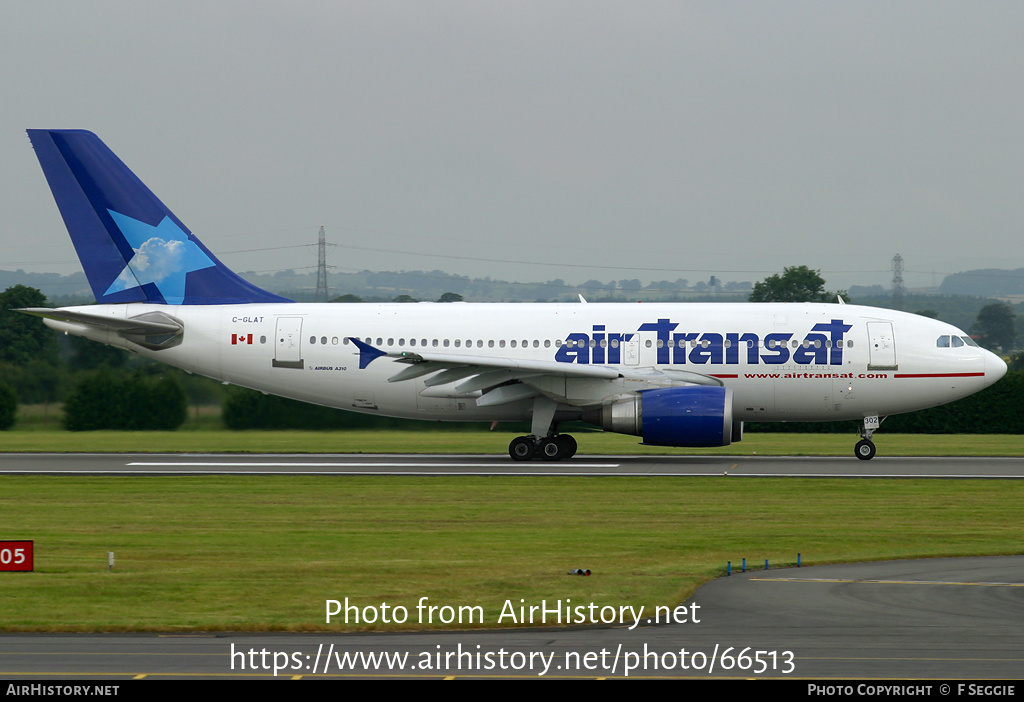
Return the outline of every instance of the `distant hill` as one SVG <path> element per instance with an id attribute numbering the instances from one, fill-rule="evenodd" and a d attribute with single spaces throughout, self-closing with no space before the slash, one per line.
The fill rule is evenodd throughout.
<path id="1" fill-rule="evenodd" d="M 968 332 L 976 320 L 978 313 L 985 306 L 998 301 L 992 298 L 969 296 L 941 295 L 925 295 L 909 293 L 904 296 L 903 311 L 914 313 L 928 312 L 933 313 L 928 315 L 949 323 Z M 889 309 L 893 306 L 891 295 L 873 296 L 850 297 L 849 303 Z M 1019 306 L 1014 306 L 1015 312 L 1021 313 Z"/>
<path id="2" fill-rule="evenodd" d="M 354 273 L 328 273 L 329 299 L 344 295 L 354 295 L 365 301 L 389 301 L 403 294 L 419 300 L 436 300 L 445 292 L 456 293 L 473 302 L 576 301 L 581 292 L 589 302 L 616 301 L 682 301 L 705 300 L 740 301 L 746 299 L 753 285 L 748 281 L 723 283 L 716 281 L 714 288 L 703 280 L 690 287 L 688 280 L 656 281 L 643 285 L 639 280 L 601 281 L 589 280 L 581 284 L 573 284 L 558 278 L 542 282 L 521 282 L 453 275 L 442 271 L 364 271 Z M 240 272 L 241 277 L 262 288 L 302 302 L 314 299 L 316 283 L 315 273 L 289 271 L 267 274 Z"/>
<path id="3" fill-rule="evenodd" d="M 64 304 L 73 304 L 93 301 L 94 297 L 83 271 L 65 276 L 55 273 L 30 273 L 20 269 L 15 271 L 0 270 L 0 291 L 16 285 L 24 285 L 38 289 L 51 301 L 60 301 Z"/>
<path id="4" fill-rule="evenodd" d="M 940 293 L 951 295 L 964 295 L 994 297 L 1003 297 L 1024 295 L 1024 267 L 1015 270 L 993 269 L 978 269 L 951 274 L 945 277 L 940 287 Z"/>

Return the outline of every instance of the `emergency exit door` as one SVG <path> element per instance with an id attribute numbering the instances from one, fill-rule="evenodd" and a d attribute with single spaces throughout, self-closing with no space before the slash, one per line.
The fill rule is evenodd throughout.
<path id="1" fill-rule="evenodd" d="M 278 317 L 275 339 L 275 355 L 273 361 L 273 367 L 303 369 L 303 362 L 301 354 L 301 335 L 302 317 Z"/>
<path id="2" fill-rule="evenodd" d="M 868 370 L 898 370 L 895 342 L 892 324 L 891 322 L 867 322 L 869 341 L 869 359 Z"/>

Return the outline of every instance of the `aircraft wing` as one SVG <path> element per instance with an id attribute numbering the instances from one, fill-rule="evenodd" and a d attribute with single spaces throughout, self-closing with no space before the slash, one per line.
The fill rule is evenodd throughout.
<path id="1" fill-rule="evenodd" d="M 388 382 L 400 382 L 425 377 L 423 394 L 427 396 L 474 396 L 478 406 L 491 406 L 544 395 L 565 403 L 578 406 L 596 404 L 613 395 L 658 387 L 689 385 L 723 386 L 721 379 L 690 371 L 676 370 L 662 371 L 651 368 L 627 368 L 590 364 L 574 364 L 502 357 L 426 352 L 385 352 L 353 337 L 348 337 L 359 351 L 361 370 L 377 358 L 384 357 L 406 366 L 388 378 Z"/>

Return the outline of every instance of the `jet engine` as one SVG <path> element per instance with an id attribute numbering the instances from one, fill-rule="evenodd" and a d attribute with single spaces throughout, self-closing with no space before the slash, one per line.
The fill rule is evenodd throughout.
<path id="1" fill-rule="evenodd" d="M 642 436 L 644 444 L 679 447 L 705 447 L 724 446 L 742 439 L 742 422 L 733 422 L 732 390 L 724 387 L 693 386 L 662 388 L 640 391 L 600 407 L 600 420 L 591 422 L 601 426 L 606 431 Z"/>

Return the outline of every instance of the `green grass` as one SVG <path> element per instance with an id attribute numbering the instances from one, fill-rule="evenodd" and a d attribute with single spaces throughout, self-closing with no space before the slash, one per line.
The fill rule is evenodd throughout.
<path id="1" fill-rule="evenodd" d="M 494 625 L 504 602 L 535 604 L 570 599 L 575 604 L 652 606 L 678 604 L 703 582 L 724 572 L 726 561 L 791 565 L 799 551 L 805 564 L 920 557 L 1023 553 L 1024 532 L 1019 519 L 1024 487 L 1020 481 L 676 478 L 388 477 L 88 477 L 0 476 L 0 539 L 35 539 L 36 573 L 0 573 L 0 631 L 346 630 L 393 627 L 324 624 L 325 600 L 347 598 L 361 607 L 406 606 L 413 615 L 404 628 L 418 628 L 414 609 L 421 596 L 438 605 L 482 607 L 486 625 Z M 512 432 L 439 431 L 231 432 L 222 429 L 215 411 L 193 412 L 184 430 L 176 432 L 66 432 L 59 429 L 59 410 L 39 407 L 24 411 L 15 430 L 0 433 L 0 452 L 504 453 Z M 715 450 L 644 448 L 634 436 L 577 432 L 582 454 L 851 455 L 855 434 L 747 434 L 743 442 Z M 880 455 L 1024 456 L 1024 436 L 886 435 L 875 435 Z M 578 567 L 594 570 L 590 578 L 570 577 L 565 572 Z M 106 573 L 106 551 L 117 554 L 115 571 Z"/>
<path id="2" fill-rule="evenodd" d="M 349 599 L 360 606 L 403 605 L 413 614 L 420 596 L 435 605 L 482 606 L 486 625 L 494 625 L 505 600 L 534 604 L 569 599 L 575 604 L 651 605 L 679 603 L 701 583 L 723 572 L 727 561 L 793 563 L 800 552 L 806 565 L 843 561 L 1024 552 L 1024 531 L 1019 518 L 1024 486 L 1020 481 L 861 480 L 692 478 L 374 477 L 88 477 L 0 476 L 0 537 L 36 540 L 36 572 L 0 574 L 0 631 L 239 630 L 351 630 L 365 627 L 324 624 L 325 599 Z M 589 579 L 565 575 L 576 567 L 593 569 Z M 117 554 L 114 572 L 106 572 L 106 551 Z"/>

